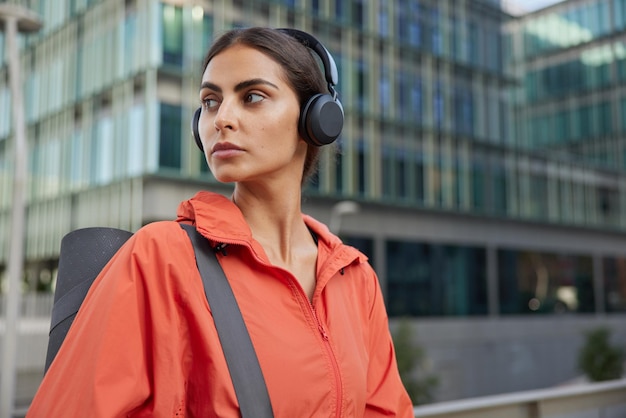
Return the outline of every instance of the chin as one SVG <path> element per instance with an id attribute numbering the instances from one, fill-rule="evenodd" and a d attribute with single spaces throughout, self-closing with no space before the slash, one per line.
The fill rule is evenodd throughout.
<path id="1" fill-rule="evenodd" d="M 225 176 L 221 175 L 223 176 L 214 176 L 218 182 L 223 183 L 234 183 L 240 180 L 236 177 L 229 176 Z"/>
<path id="2" fill-rule="evenodd" d="M 241 179 L 240 170 L 238 170 L 226 167 L 221 167 L 217 169 L 214 167 L 209 166 L 211 172 L 213 176 L 218 182 L 223 183 L 233 183 L 238 181 Z"/>

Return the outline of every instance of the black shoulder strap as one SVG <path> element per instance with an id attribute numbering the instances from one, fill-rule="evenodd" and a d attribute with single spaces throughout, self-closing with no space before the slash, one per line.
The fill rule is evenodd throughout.
<path id="1" fill-rule="evenodd" d="M 256 354 L 246 327 L 229 283 L 208 240 L 199 233 L 194 226 L 186 224 L 180 224 L 188 234 L 194 248 L 197 264 L 203 283 L 207 300 L 211 309 L 217 331 L 230 373 L 240 407 L 242 417 L 268 418 L 273 416 L 271 404 L 265 383 Z"/>

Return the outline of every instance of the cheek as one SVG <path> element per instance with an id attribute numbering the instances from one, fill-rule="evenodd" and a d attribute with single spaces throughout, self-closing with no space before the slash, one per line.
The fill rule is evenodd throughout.
<path id="1" fill-rule="evenodd" d="M 299 141 L 298 124 L 298 118 L 290 115 L 288 116 L 269 118 L 265 119 L 263 124 L 257 127 L 257 132 L 259 135 L 267 138 L 274 144 L 278 141 L 287 145 L 287 141 L 295 143 Z"/>
<path id="2" fill-rule="evenodd" d="M 280 125 L 282 129 L 284 134 L 290 138 L 296 138 L 297 141 L 300 138 L 298 130 L 299 118 L 299 112 L 295 114 L 291 113 L 289 116 L 284 118 Z"/>

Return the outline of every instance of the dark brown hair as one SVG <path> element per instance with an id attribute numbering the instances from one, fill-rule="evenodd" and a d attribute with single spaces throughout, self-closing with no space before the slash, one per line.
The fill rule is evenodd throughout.
<path id="1" fill-rule="evenodd" d="M 265 54 L 279 64 L 283 70 L 287 82 L 294 90 L 299 100 L 300 109 L 313 95 L 326 92 L 326 82 L 320 68 L 311 51 L 296 39 L 278 30 L 260 27 L 253 27 L 244 29 L 233 29 L 223 34 L 213 43 L 204 60 L 202 68 L 203 73 L 210 61 L 218 54 L 233 45 L 240 44 L 253 48 Z M 320 148 L 308 143 L 303 173 L 303 183 L 316 171 Z"/>

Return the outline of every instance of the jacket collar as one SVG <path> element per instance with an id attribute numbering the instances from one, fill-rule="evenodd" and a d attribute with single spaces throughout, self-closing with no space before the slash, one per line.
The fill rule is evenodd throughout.
<path id="1" fill-rule="evenodd" d="M 252 237 L 252 233 L 240 210 L 231 200 L 224 196 L 213 192 L 201 191 L 189 200 L 180 203 L 177 213 L 177 221 L 194 224 L 201 234 L 216 244 L 238 244 L 250 247 L 258 254 L 264 253 L 259 245 Z M 361 262 L 367 261 L 367 257 L 354 248 L 344 245 L 338 237 L 331 233 L 324 224 L 307 215 L 303 215 L 304 222 L 318 238 L 318 249 L 324 252 L 339 264 L 343 264 L 339 268 L 344 267 L 358 259 Z"/>

